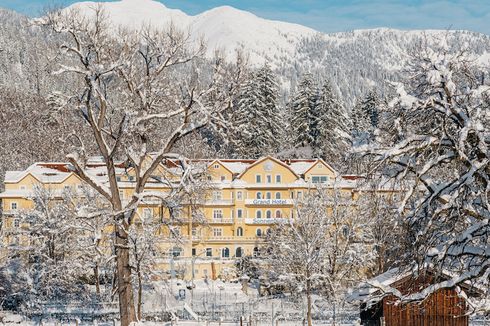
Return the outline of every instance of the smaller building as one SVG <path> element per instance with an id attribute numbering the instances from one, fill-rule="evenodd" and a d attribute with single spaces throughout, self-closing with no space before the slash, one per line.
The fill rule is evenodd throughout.
<path id="1" fill-rule="evenodd" d="M 428 325 L 435 326 L 469 326 L 469 318 L 466 314 L 468 310 L 468 305 L 462 294 L 473 296 L 480 295 L 480 291 L 466 284 L 456 287 L 438 290 L 420 302 L 401 303 L 398 297 L 391 295 L 386 295 L 390 289 L 396 289 L 402 296 L 418 293 L 422 289 L 437 282 L 449 279 L 447 275 L 437 275 L 428 271 L 422 276 L 416 276 L 411 273 L 402 272 L 396 268 L 388 271 L 360 285 L 349 297 L 349 301 L 360 303 L 360 311 L 361 325 L 368 326 L 424 326 Z"/>

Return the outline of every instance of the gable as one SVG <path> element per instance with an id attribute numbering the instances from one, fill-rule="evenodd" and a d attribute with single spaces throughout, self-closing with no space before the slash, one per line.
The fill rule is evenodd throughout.
<path id="1" fill-rule="evenodd" d="M 281 183 L 293 183 L 299 178 L 287 165 L 280 161 L 271 157 L 267 157 L 257 161 L 246 169 L 238 178 L 248 183 L 257 183 L 256 180 L 257 176 L 260 175 L 261 183 L 267 184 L 267 176 L 270 175 L 272 180 L 271 184 L 272 183 L 276 183 L 276 176 L 280 175 Z"/>
<path id="2" fill-rule="evenodd" d="M 233 178 L 233 173 L 229 168 L 222 164 L 219 160 L 215 160 L 215 161 L 208 165 L 207 170 L 208 176 L 212 179 L 209 181 L 222 181 L 222 178 L 230 182 Z"/>

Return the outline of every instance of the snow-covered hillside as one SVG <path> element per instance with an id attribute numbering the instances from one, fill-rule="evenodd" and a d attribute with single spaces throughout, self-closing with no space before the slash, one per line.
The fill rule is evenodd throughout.
<path id="1" fill-rule="evenodd" d="M 283 55 L 293 55 L 298 44 L 302 38 L 311 36 L 318 33 L 314 30 L 300 25 L 263 19 L 249 12 L 239 10 L 229 6 L 218 7 L 194 16 L 190 16 L 179 10 L 167 8 L 164 4 L 151 0 L 123 0 L 116 2 L 97 3 L 93 2 L 81 2 L 68 7 L 67 10 L 75 9 L 80 10 L 87 15 L 93 14 L 98 5 L 102 6 L 114 24 L 126 27 L 138 28 L 149 25 L 155 28 L 166 28 L 171 24 L 184 31 L 189 31 L 192 40 L 198 40 L 203 37 L 207 43 L 209 55 L 214 53 L 215 49 L 225 50 L 228 55 L 232 55 L 237 48 L 244 48 L 249 53 L 251 62 L 262 63 L 265 59 Z"/>

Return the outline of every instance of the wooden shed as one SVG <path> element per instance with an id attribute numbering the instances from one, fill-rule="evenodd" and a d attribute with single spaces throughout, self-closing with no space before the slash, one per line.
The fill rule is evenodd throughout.
<path id="1" fill-rule="evenodd" d="M 459 288 L 440 289 L 421 302 L 401 303 L 398 298 L 392 295 L 385 296 L 376 303 L 367 304 L 369 298 L 374 298 L 381 293 L 380 288 L 385 287 L 395 288 L 403 295 L 416 293 L 434 282 L 449 278 L 443 275 L 438 280 L 432 273 L 427 273 L 423 276 L 415 277 L 411 274 L 402 273 L 397 269 L 393 269 L 365 283 L 351 295 L 351 301 L 361 301 L 360 315 L 361 325 L 370 326 L 464 326 L 469 326 L 469 317 L 465 315 L 468 310 L 468 306 L 464 298 L 457 293 L 463 291 L 469 295 L 478 295 L 479 291 L 471 287 L 463 285 Z"/>

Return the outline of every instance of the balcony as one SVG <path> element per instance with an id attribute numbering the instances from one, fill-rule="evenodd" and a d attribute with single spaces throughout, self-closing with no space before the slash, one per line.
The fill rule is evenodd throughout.
<path id="1" fill-rule="evenodd" d="M 251 225 L 258 224 L 262 225 L 267 224 L 277 224 L 288 223 L 290 219 L 288 218 L 248 218 L 244 219 L 245 224 L 253 224 Z"/>
<path id="2" fill-rule="evenodd" d="M 234 200 L 230 199 L 211 199 L 204 202 L 205 207 L 206 206 L 229 206 L 234 205 Z"/>
<path id="3" fill-rule="evenodd" d="M 291 199 L 246 199 L 245 201 L 245 205 L 250 206 L 286 206 L 293 205 L 293 200 Z"/>
<path id="4" fill-rule="evenodd" d="M 210 224 L 232 224 L 234 223 L 234 219 L 228 218 L 212 218 L 208 220 L 209 225 Z"/>

